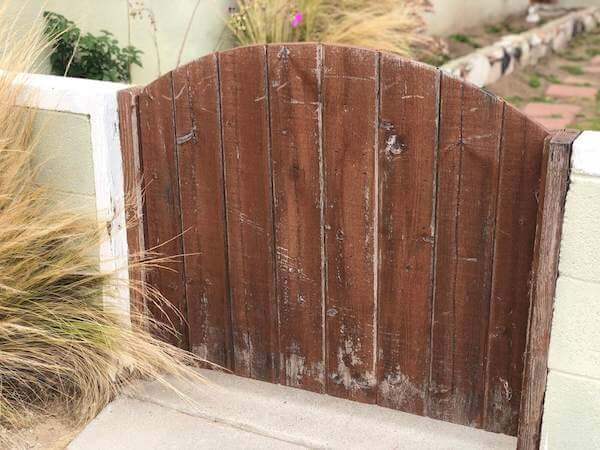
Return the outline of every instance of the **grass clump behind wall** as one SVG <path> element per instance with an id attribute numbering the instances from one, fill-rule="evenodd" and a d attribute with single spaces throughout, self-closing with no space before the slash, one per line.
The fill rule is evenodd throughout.
<path id="1" fill-rule="evenodd" d="M 287 42 L 325 42 L 360 46 L 391 51 L 409 57 L 417 47 L 425 53 L 425 44 L 433 44 L 433 40 L 423 35 L 425 24 L 421 14 L 431 6 L 428 0 L 247 0 L 237 0 L 235 10 L 228 21 L 228 25 L 238 45 Z"/>
<path id="2" fill-rule="evenodd" d="M 18 98 L 28 94 L 22 89 L 24 73 L 32 70 L 46 50 L 41 19 L 25 36 L 15 31 L 14 22 L 7 18 L 6 5 L 0 11 L 0 117 L 0 447 L 8 446 L 14 429 L 25 425 L 38 414 L 58 413 L 67 415 L 80 424 L 93 417 L 134 378 L 154 379 L 168 385 L 166 375 L 181 375 L 194 380 L 200 380 L 191 367 L 197 362 L 195 357 L 156 339 L 145 329 L 128 327 L 118 310 L 105 303 L 106 296 L 117 292 L 127 280 L 119 280 L 115 274 L 99 272 L 96 254 L 104 233 L 96 220 L 55 206 L 47 191 L 36 184 L 31 155 L 35 138 L 32 134 L 33 112 L 17 106 Z M 162 326 L 145 317 L 133 317 L 133 323 L 148 322 L 152 328 Z M 169 308 L 158 295 L 150 295 L 146 301 L 159 303 L 159 308 Z"/>

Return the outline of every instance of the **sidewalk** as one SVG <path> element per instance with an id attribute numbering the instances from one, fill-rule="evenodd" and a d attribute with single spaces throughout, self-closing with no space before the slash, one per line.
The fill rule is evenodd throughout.
<path id="1" fill-rule="evenodd" d="M 202 371 L 208 384 L 194 387 L 181 383 L 176 384 L 192 401 L 183 399 L 170 391 L 152 383 L 140 384 L 135 393 L 119 398 L 106 407 L 69 446 L 69 450 L 132 450 L 173 449 L 182 450 L 203 448 L 236 449 L 279 449 L 312 448 L 369 449 L 472 450 L 515 449 L 516 438 L 411 415 L 372 405 L 366 405 L 290 388 L 255 381 L 212 371 Z"/>

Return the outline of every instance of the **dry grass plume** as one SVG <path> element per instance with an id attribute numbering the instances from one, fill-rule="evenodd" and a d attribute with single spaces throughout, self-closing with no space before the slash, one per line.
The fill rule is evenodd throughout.
<path id="1" fill-rule="evenodd" d="M 433 39 L 424 36 L 425 23 L 422 14 L 431 7 L 428 0 L 249 0 L 237 0 L 235 11 L 228 20 L 228 25 L 238 45 L 281 42 L 325 42 L 360 46 L 389 51 L 405 56 L 410 56 L 417 52 L 426 52 L 426 46 L 434 43 Z M 292 19 L 299 12 L 302 16 L 300 22 L 293 27 Z"/>
<path id="2" fill-rule="evenodd" d="M 16 30 L 15 19 L 8 18 L 5 1 L 0 14 L 0 447 L 17 444 L 10 442 L 11 430 L 26 425 L 26 420 L 37 415 L 61 410 L 80 424 L 93 417 L 135 377 L 155 380 L 167 384 L 166 375 L 180 375 L 197 382 L 199 377 L 191 368 L 197 361 L 193 356 L 159 341 L 143 329 L 123 326 L 123 319 L 116 310 L 102 303 L 106 293 L 115 293 L 122 282 L 113 273 L 100 273 L 94 251 L 101 241 L 103 233 L 96 221 L 77 213 L 53 208 L 48 192 L 36 184 L 31 154 L 35 138 L 32 134 L 33 112 L 17 106 L 18 98 L 27 94 L 22 88 L 22 72 L 31 72 L 47 48 L 42 18 L 25 34 Z M 161 302 L 159 296 L 154 295 L 146 301 Z"/>

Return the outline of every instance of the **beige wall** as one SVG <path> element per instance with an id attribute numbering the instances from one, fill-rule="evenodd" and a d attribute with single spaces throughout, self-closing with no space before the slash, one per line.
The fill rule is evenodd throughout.
<path id="1" fill-rule="evenodd" d="M 51 189 L 52 198 L 59 206 L 95 216 L 96 208 L 90 122 L 88 115 L 52 111 L 38 110 L 36 114 L 34 133 L 34 139 L 37 144 L 34 151 L 34 166 L 38 168 L 37 182 Z"/>
<path id="2" fill-rule="evenodd" d="M 430 34 L 442 36 L 458 32 L 467 28 L 483 23 L 496 22 L 509 15 L 525 11 L 529 5 L 529 0 L 432 0 L 434 10 L 432 14 L 428 14 L 427 19 Z"/>
<path id="3" fill-rule="evenodd" d="M 600 132 L 585 132 L 574 144 L 571 182 L 566 202 L 560 258 L 558 282 L 550 345 L 548 382 L 544 410 L 541 448 L 579 450 L 600 449 Z"/>
<path id="4" fill-rule="evenodd" d="M 559 0 L 560 1 L 558 3 L 562 6 L 570 7 L 585 6 L 600 6 L 600 0 Z"/>

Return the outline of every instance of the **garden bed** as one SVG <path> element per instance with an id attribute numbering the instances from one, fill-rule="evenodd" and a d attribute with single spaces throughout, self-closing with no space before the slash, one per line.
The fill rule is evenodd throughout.
<path id="1" fill-rule="evenodd" d="M 489 85 L 496 82 L 520 67 L 536 65 L 539 60 L 552 53 L 564 50 L 572 39 L 582 34 L 594 30 L 600 22 L 600 7 L 592 7 L 571 12 L 561 17 L 520 33 L 506 35 L 487 46 L 478 49 L 466 55 L 442 65 L 443 70 L 479 86 Z M 470 43 L 471 47 L 479 46 L 480 42 L 470 35 L 456 36 L 452 39 L 464 45 Z M 496 26 L 492 29 L 488 25 L 488 31 L 502 30 L 502 26 Z M 518 26 L 518 20 L 511 30 Z"/>

